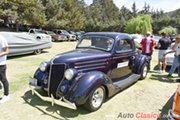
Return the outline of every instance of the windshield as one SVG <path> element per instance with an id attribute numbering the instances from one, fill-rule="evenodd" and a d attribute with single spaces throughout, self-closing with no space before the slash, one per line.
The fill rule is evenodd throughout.
<path id="1" fill-rule="evenodd" d="M 91 48 L 100 49 L 104 50 L 109 51 L 111 50 L 114 43 L 114 39 L 107 37 L 85 37 L 78 43 L 77 47 L 80 48 Z"/>
<path id="2" fill-rule="evenodd" d="M 65 34 L 69 34 L 66 30 L 62 30 L 62 33 Z"/>
<path id="3" fill-rule="evenodd" d="M 37 33 L 42 33 L 45 34 L 41 31 L 43 30 L 34 30 L 36 34 Z"/>

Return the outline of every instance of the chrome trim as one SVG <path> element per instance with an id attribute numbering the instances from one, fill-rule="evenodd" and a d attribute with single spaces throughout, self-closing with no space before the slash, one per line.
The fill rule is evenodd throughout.
<path id="1" fill-rule="evenodd" d="M 76 107 L 75 103 L 73 103 L 69 101 L 63 97 L 62 97 L 58 100 L 53 98 L 55 97 L 51 94 L 51 97 L 46 97 L 39 94 L 35 89 L 37 87 L 35 87 L 31 85 L 30 84 L 30 88 L 32 91 L 33 96 L 35 94 L 44 101 L 51 102 L 53 107 L 54 105 L 55 104 L 68 108 L 75 110 L 78 108 Z"/>
<path id="2" fill-rule="evenodd" d="M 180 115 L 179 115 L 176 113 L 171 109 L 168 111 L 168 120 L 175 120 L 174 117 L 179 119 L 180 117 Z"/>

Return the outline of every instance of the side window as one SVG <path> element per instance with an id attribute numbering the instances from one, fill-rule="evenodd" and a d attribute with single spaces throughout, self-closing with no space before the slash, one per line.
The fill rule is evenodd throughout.
<path id="1" fill-rule="evenodd" d="M 117 42 L 116 47 L 116 52 L 128 51 L 132 50 L 132 45 L 131 45 L 129 40 L 127 39 L 121 39 Z"/>

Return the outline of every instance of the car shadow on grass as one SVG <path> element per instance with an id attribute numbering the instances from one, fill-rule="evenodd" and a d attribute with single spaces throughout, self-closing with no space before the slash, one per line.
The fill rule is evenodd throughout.
<path id="1" fill-rule="evenodd" d="M 171 108 L 172 110 L 173 100 L 174 96 L 175 92 L 166 103 L 161 110 L 160 108 L 159 111 L 161 111 L 160 116 L 157 120 L 167 120 L 168 114 L 168 112 Z"/>
<path id="2" fill-rule="evenodd" d="M 53 119 L 64 120 L 69 120 L 71 118 L 76 117 L 80 114 L 86 114 L 90 112 L 86 110 L 86 109 L 81 106 L 77 106 L 77 110 L 73 110 L 63 107 L 60 106 L 55 104 L 53 107 L 50 102 L 46 102 L 42 100 L 38 97 L 36 95 L 32 95 L 31 91 L 27 91 L 22 97 L 22 98 L 25 102 L 25 104 L 28 104 L 33 107 L 37 109 L 43 113 L 43 115 L 51 116 Z M 46 110 L 41 109 L 40 105 L 41 106 L 47 106 Z M 42 93 L 39 93 L 43 95 L 43 91 Z M 60 117 L 57 117 L 58 116 Z"/>

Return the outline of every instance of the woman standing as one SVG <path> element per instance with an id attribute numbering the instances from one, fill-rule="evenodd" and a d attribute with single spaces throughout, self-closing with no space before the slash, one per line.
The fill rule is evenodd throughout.
<path id="1" fill-rule="evenodd" d="M 166 37 L 166 33 L 164 32 L 162 32 L 161 35 L 162 38 L 160 39 L 157 46 L 159 49 L 158 57 L 158 61 L 159 71 L 157 72 L 161 73 L 165 73 L 166 65 L 166 61 L 164 56 L 163 55 L 167 50 L 169 46 L 170 48 L 171 42 L 171 40 L 170 39 Z"/>

